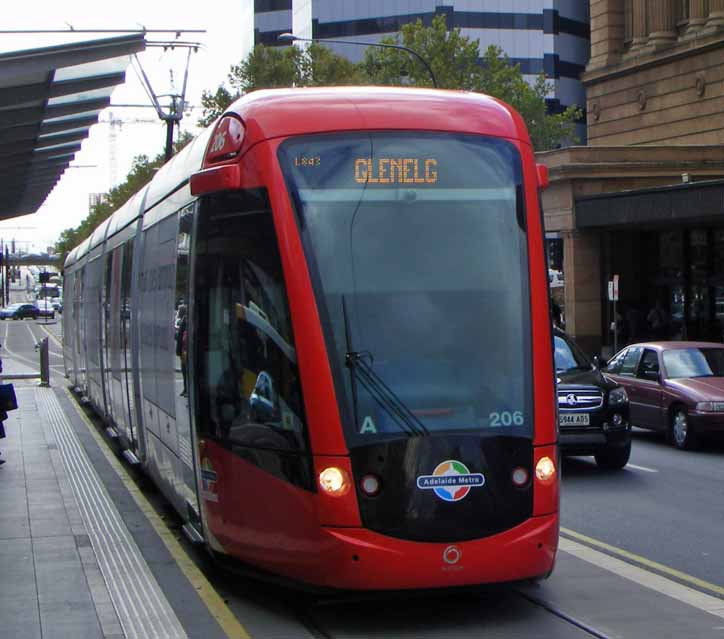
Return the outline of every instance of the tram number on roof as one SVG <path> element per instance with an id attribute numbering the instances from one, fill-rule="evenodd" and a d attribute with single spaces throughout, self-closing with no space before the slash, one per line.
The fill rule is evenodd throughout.
<path id="1" fill-rule="evenodd" d="M 434 184 L 438 182 L 437 160 L 433 158 L 356 158 L 354 162 L 354 178 L 357 183 L 382 184 Z"/>

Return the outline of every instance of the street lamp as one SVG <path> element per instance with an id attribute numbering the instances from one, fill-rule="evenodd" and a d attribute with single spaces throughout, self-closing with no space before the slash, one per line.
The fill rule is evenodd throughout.
<path id="1" fill-rule="evenodd" d="M 346 44 L 368 46 L 396 49 L 408 52 L 417 58 L 427 70 L 431 77 L 434 88 L 437 88 L 436 78 L 428 62 L 417 52 L 407 47 L 400 45 L 381 43 L 370 43 L 358 41 L 342 40 L 329 40 L 333 44 Z M 279 42 L 290 43 L 297 41 L 318 42 L 319 40 L 311 38 L 306 38 L 297 36 L 291 33 L 282 33 L 277 38 Z"/>

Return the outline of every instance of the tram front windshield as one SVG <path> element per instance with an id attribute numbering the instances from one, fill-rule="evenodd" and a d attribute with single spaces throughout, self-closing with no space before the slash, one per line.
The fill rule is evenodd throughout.
<path id="1" fill-rule="evenodd" d="M 348 445 L 353 447 L 401 437 L 433 436 L 452 432 L 532 438 L 532 363 L 527 248 L 520 156 L 510 142 L 482 136 L 421 133 L 375 132 L 291 138 L 280 145 L 279 158 L 299 221 L 325 333 Z"/>

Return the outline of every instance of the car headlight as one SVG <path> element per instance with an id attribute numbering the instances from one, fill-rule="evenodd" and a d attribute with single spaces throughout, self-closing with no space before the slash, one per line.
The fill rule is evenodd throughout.
<path id="1" fill-rule="evenodd" d="M 701 402 L 696 404 L 696 410 L 702 412 L 724 412 L 724 402 Z"/>
<path id="2" fill-rule="evenodd" d="M 619 387 L 610 391 L 608 397 L 609 405 L 621 405 L 629 402 L 628 397 L 626 392 L 623 387 Z"/>

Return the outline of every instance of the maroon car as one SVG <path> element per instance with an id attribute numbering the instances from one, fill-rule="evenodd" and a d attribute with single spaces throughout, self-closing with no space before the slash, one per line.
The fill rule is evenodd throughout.
<path id="1" fill-rule="evenodd" d="M 618 352 L 607 364 L 605 372 L 626 388 L 630 403 L 630 421 L 634 426 L 666 432 L 671 443 L 679 449 L 689 449 L 696 446 L 700 434 L 724 434 L 724 344 L 701 342 L 672 341 L 632 344 Z"/>

